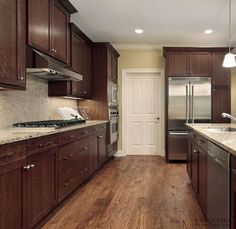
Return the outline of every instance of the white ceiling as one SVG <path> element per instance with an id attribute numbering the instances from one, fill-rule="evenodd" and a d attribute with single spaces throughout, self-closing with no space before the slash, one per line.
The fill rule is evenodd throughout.
<path id="1" fill-rule="evenodd" d="M 228 42 L 228 0 L 95 0 L 70 0 L 74 6 L 78 9 L 78 12 L 72 16 L 72 21 L 76 23 L 93 41 L 108 41 L 114 44 L 134 44 L 132 45 L 141 44 L 163 46 L 226 46 Z M 232 40 L 236 46 L 236 0 L 232 0 Z M 140 35 L 134 33 L 134 28 L 142 28 L 145 32 Z M 214 29 L 213 33 L 207 36 L 203 33 L 205 29 Z"/>

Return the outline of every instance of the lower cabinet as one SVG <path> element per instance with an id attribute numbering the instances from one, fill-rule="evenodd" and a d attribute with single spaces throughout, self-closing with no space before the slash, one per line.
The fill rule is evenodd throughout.
<path id="1" fill-rule="evenodd" d="M 107 161 L 106 132 L 106 123 L 93 128 L 91 127 L 83 128 L 48 136 L 0 146 L 0 229 L 29 229 L 39 227 L 45 219 L 58 205 L 62 201 L 85 181 L 101 166 Z"/>
<path id="2" fill-rule="evenodd" d="M 48 214 L 57 203 L 56 192 L 56 154 L 55 150 L 51 150 L 43 152 L 36 155 L 29 157 L 27 161 L 28 162 L 24 172 L 26 177 L 25 191 L 27 195 L 26 204 L 26 210 L 25 208 L 26 216 L 27 228 L 33 228 L 42 218 Z"/>
<path id="3" fill-rule="evenodd" d="M 13 144 L 4 146 L 0 146 L 0 197 L 1 195 L 0 202 L 0 228 L 5 229 L 19 229 L 23 228 L 23 204 L 24 200 L 23 181 L 23 169 L 22 169 L 25 164 L 26 160 L 26 144 L 22 143 Z"/>
<path id="4" fill-rule="evenodd" d="M 77 140 L 68 144 L 61 146 L 58 151 L 58 196 L 59 202 L 61 201 L 77 188 L 84 180 L 88 178 L 89 174 L 89 138 L 85 138 L 83 139 Z"/>
<path id="5" fill-rule="evenodd" d="M 236 227 L 236 158 L 235 156 L 231 156 L 231 186 L 230 184 L 231 188 L 231 229 L 235 229 Z"/>
<path id="6" fill-rule="evenodd" d="M 188 138 L 188 148 L 187 171 L 189 175 L 193 188 L 199 201 L 199 203 L 206 217 L 207 211 L 207 141 L 202 138 L 198 135 L 193 132 L 190 132 Z"/>

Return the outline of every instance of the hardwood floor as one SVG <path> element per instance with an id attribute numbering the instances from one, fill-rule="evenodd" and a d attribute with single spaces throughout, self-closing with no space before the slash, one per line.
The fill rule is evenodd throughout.
<path id="1" fill-rule="evenodd" d="M 197 228 L 201 229 L 206 228 L 204 217 L 198 204 L 187 174 L 185 164 L 167 164 L 162 157 L 154 156 L 129 156 L 121 158 L 117 158 L 109 163 L 89 182 L 76 192 L 73 196 L 43 228 L 46 229 L 55 229 L 59 228 L 68 229 L 87 229 L 85 228 L 114 229 L 153 229 L 183 229 Z"/>

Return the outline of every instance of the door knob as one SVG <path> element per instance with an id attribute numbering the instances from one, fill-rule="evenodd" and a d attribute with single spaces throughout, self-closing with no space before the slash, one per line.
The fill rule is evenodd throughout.
<path id="1" fill-rule="evenodd" d="M 160 120 L 160 117 L 155 118 L 158 120 Z"/>

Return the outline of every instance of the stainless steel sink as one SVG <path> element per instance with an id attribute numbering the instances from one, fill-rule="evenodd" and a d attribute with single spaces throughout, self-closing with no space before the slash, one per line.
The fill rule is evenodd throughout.
<path id="1" fill-rule="evenodd" d="M 205 129 L 207 130 L 207 131 L 215 133 L 223 133 L 232 132 L 236 132 L 236 128 L 230 127 L 210 127 Z"/>

